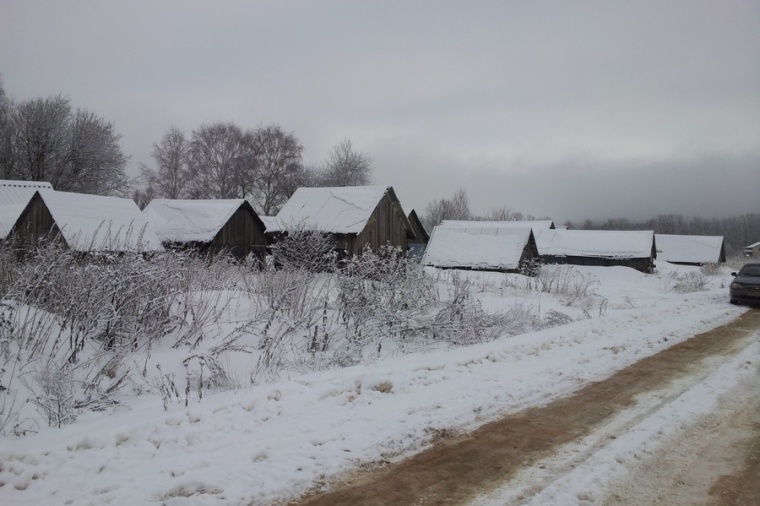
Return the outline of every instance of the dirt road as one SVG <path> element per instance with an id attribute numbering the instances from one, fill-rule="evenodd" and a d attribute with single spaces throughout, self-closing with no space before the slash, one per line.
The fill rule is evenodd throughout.
<path id="1" fill-rule="evenodd" d="M 393 466 L 362 472 L 347 478 L 330 493 L 316 494 L 292 505 L 465 505 L 491 491 L 510 484 L 517 474 L 549 458 L 567 444 L 598 432 L 603 433 L 615 416 L 635 405 L 639 396 L 681 382 L 684 389 L 707 375 L 716 362 L 736 354 L 750 343 L 748 337 L 760 327 L 760 309 L 747 312 L 730 324 L 696 336 L 624 369 L 603 381 L 589 384 L 572 395 L 543 406 L 529 409 L 488 424 L 467 435 L 444 438 L 432 448 Z M 731 423 L 701 421 L 669 444 L 668 451 L 636 466 L 626 480 L 610 483 L 604 504 L 684 504 L 760 504 L 760 399 L 755 386 L 744 386 L 748 394 L 740 402 L 722 401 L 720 420 Z M 538 481 L 522 487 L 523 492 L 504 504 L 521 504 L 555 477 L 544 472 Z M 624 422 L 617 430 L 623 433 L 627 428 Z M 563 466 L 573 467 L 576 463 L 567 462 Z M 677 396 L 671 386 L 670 398 Z M 563 473 L 561 466 L 551 472 Z M 642 489 L 649 495 L 642 500 Z M 667 395 L 660 404 L 669 402 Z M 705 465 L 717 461 L 719 465 Z"/>

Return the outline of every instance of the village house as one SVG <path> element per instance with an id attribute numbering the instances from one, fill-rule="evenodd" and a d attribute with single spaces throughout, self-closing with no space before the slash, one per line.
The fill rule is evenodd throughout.
<path id="1" fill-rule="evenodd" d="M 343 256 L 359 255 L 366 247 L 376 252 L 383 246 L 395 246 L 406 252 L 409 240 L 414 238 L 414 232 L 392 187 L 388 186 L 358 186 L 356 187 L 298 188 L 277 215 L 277 220 L 286 231 L 312 231 L 331 235 L 336 250 Z"/>
<path id="2" fill-rule="evenodd" d="M 0 180 L 0 243 L 5 241 L 19 217 L 31 199 L 38 190 L 46 190 L 53 191 L 52 185 L 48 182 L 44 182 L 13 180 Z"/>
<path id="3" fill-rule="evenodd" d="M 415 258 L 419 258 L 423 255 L 430 238 L 430 237 L 414 209 L 408 214 L 408 220 L 414 233 L 414 237 L 409 239 L 408 244 L 409 256 Z"/>
<path id="4" fill-rule="evenodd" d="M 260 261 L 264 261 L 266 246 L 266 227 L 250 204 L 244 199 L 193 200 L 153 199 L 142 212 L 145 219 L 153 225 L 164 247 L 175 249 L 188 249 L 203 253 L 218 253 L 226 250 L 239 259 L 251 254 L 255 255 Z"/>
<path id="5" fill-rule="evenodd" d="M 674 264 L 693 265 L 701 265 L 709 263 L 726 263 L 726 258 L 723 236 L 674 235 L 670 234 L 655 234 L 658 259 Z"/>
<path id="6" fill-rule="evenodd" d="M 545 263 L 606 266 L 621 266 L 630 267 L 645 273 L 653 273 L 657 256 L 654 232 L 650 231 L 567 230 L 541 229 L 536 234 L 536 240 L 541 261 Z"/>
<path id="7" fill-rule="evenodd" d="M 160 241 L 150 224 L 144 219 L 134 201 L 130 199 L 38 189 L 33 195 L 19 216 L 10 233 L 22 248 L 34 247 L 41 239 L 60 241 L 71 250 L 83 252 L 101 251 L 106 252 L 148 252 L 163 251 Z"/>
<path id="8" fill-rule="evenodd" d="M 422 260 L 423 265 L 447 269 L 460 269 L 508 272 L 519 272 L 530 262 L 538 259 L 538 250 L 532 229 L 528 227 L 512 227 L 503 222 L 446 220 L 434 229 Z"/>
<path id="9" fill-rule="evenodd" d="M 747 246 L 743 250 L 743 256 L 750 258 L 760 258 L 760 242 L 756 242 Z"/>

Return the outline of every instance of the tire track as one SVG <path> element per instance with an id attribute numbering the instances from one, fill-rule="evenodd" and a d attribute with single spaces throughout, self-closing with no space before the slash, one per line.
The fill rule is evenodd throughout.
<path id="1" fill-rule="evenodd" d="M 433 447 L 393 466 L 356 474 L 346 479 L 331 492 L 314 494 L 289 504 L 314 506 L 329 505 L 441 505 L 462 504 L 501 485 L 520 470 L 548 457 L 561 446 L 590 434 L 623 410 L 635 404 L 637 395 L 659 389 L 669 382 L 697 372 L 710 357 L 734 355 L 743 347 L 744 338 L 760 327 L 760 310 L 750 310 L 731 323 L 698 335 L 619 371 L 605 380 L 588 384 L 570 396 L 508 416 L 483 426 L 469 434 L 443 440 Z"/>

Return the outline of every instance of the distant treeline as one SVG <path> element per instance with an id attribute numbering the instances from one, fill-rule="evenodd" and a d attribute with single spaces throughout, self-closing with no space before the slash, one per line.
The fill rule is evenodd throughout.
<path id="1" fill-rule="evenodd" d="M 760 214 L 750 213 L 732 217 L 719 219 L 718 218 L 708 219 L 697 217 L 685 217 L 679 214 L 670 214 L 658 215 L 645 222 L 633 222 L 625 218 L 609 219 L 604 222 L 594 222 L 587 220 L 579 226 L 569 222 L 564 224 L 571 228 L 606 230 L 654 230 L 655 233 L 664 234 L 701 235 L 724 236 L 724 243 L 728 254 L 736 253 L 748 245 L 760 241 Z"/>

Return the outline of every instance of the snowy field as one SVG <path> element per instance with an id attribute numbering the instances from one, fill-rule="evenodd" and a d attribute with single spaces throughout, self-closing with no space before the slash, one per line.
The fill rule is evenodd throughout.
<path id="1" fill-rule="evenodd" d="M 551 293 L 525 288 L 534 281 L 523 276 L 488 273 L 464 273 L 473 296 L 487 313 L 514 310 L 545 323 L 534 330 L 468 345 L 411 342 L 364 353 L 365 359 L 356 365 L 313 372 L 292 369 L 266 381 L 249 381 L 258 362 L 255 353 L 228 358 L 225 365 L 235 387 L 198 393 L 191 389 L 173 397 L 134 387 L 120 391 L 119 404 L 106 409 L 79 413 L 75 422 L 53 428 L 40 425 L 24 436 L 0 435 L 0 505 L 69 504 L 263 505 L 294 498 L 361 466 L 397 461 L 426 448 L 444 433 L 467 431 L 509 412 L 543 404 L 705 330 L 725 324 L 747 310 L 728 305 L 729 268 L 723 267 L 717 274 L 699 277 L 699 268 L 674 266 L 660 262 L 657 274 L 647 275 L 622 267 L 566 267 L 560 272 L 584 284 L 588 296 L 578 301 L 571 292 Z M 534 500 L 535 504 L 560 503 L 557 490 L 571 493 L 598 489 L 619 470 L 608 463 L 647 446 L 663 427 L 683 426 L 710 408 L 721 390 L 758 372 L 743 365 L 760 354 L 757 342 L 687 395 L 678 409 L 661 412 L 658 423 L 641 426 L 597 459 L 592 469 L 583 469 Z M 181 363 L 188 352 L 167 346 L 154 348 L 145 360 L 149 371 L 161 364 Z M 216 322 L 221 332 L 245 318 L 246 305 L 238 301 L 227 309 L 228 322 Z M 428 270 L 441 294 L 450 289 L 453 273 Z M 483 499 L 479 504 L 499 504 L 499 496 Z M 172 362 L 171 354 L 184 354 Z"/>

